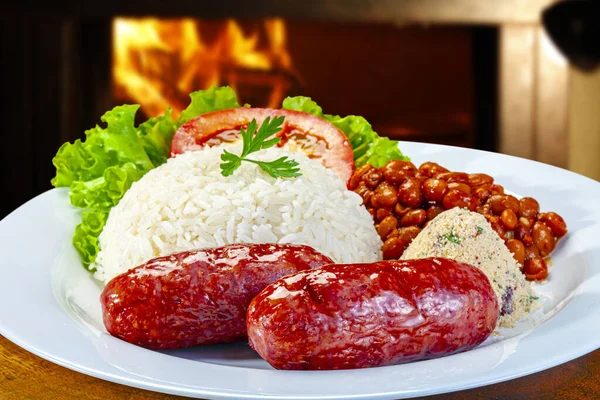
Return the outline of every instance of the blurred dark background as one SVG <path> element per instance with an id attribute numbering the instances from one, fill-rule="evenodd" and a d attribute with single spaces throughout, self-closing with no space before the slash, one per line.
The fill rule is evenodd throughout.
<path id="1" fill-rule="evenodd" d="M 310 95 L 327 113 L 364 115 L 379 134 L 402 140 L 438 143 L 503 152 L 546 162 L 600 178 L 600 163 L 581 162 L 587 157 L 574 157 L 596 145 L 600 151 L 600 125 L 588 103 L 598 106 L 600 86 L 594 60 L 586 49 L 587 28 L 586 13 L 579 10 L 574 24 L 569 9 L 543 13 L 559 3 L 552 1 L 509 1 L 483 7 L 476 0 L 328 1 L 285 2 L 273 0 L 204 2 L 151 0 L 122 2 L 111 0 L 101 2 L 73 1 L 38 6 L 31 2 L 7 2 L 0 12 L 0 86 L 2 90 L 0 113 L 0 184 L 2 189 L 0 218 L 49 187 L 54 171 L 51 161 L 61 143 L 84 137 L 84 131 L 100 122 L 100 115 L 117 104 L 141 103 L 140 120 L 163 112 L 169 105 L 177 111 L 186 106 L 189 92 L 227 83 L 235 88 L 241 103 L 277 107 L 287 95 Z M 544 22 L 564 36 L 549 38 Z M 581 44 L 568 52 L 561 48 L 573 43 Z"/>

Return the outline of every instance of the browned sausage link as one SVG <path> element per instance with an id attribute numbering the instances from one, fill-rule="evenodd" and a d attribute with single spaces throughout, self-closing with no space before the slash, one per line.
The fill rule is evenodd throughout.
<path id="1" fill-rule="evenodd" d="M 179 253 L 154 259 L 111 280 L 104 289 L 100 297 L 105 327 L 110 334 L 133 344 L 156 349 L 174 349 L 205 344 L 231 342 L 242 339 L 246 336 L 246 310 L 252 299 L 269 284 L 286 275 L 330 263 L 332 260 L 307 246 L 291 245 L 250 244 L 246 245 L 231 245 L 218 248 Z"/>
<path id="2" fill-rule="evenodd" d="M 431 259 L 385 261 L 369 264 L 329 265 L 313 270 L 284 277 L 261 292 L 248 307 L 247 327 L 250 346 L 276 369 L 311 370 L 362 368 L 389 365 L 443 356 L 470 349 L 483 342 L 491 333 L 496 325 L 499 309 L 497 298 L 485 274 L 473 266 L 442 258 Z"/>

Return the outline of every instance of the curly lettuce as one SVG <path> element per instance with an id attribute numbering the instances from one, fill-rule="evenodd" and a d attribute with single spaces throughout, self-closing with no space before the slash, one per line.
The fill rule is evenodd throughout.
<path id="1" fill-rule="evenodd" d="M 290 110 L 306 112 L 318 116 L 327 120 L 337 127 L 347 136 L 353 151 L 355 165 L 358 167 L 368 163 L 378 168 L 384 165 L 389 161 L 394 159 L 405 160 L 410 160 L 400 150 L 398 146 L 398 142 L 385 137 L 380 137 L 373 129 L 370 123 L 363 117 L 351 115 L 344 117 L 334 115 L 324 114 L 321 107 L 309 97 L 301 96 L 289 97 L 283 100 L 282 108 Z"/>
<path id="2" fill-rule="evenodd" d="M 84 265 L 93 271 L 93 263 L 99 251 L 98 238 L 106 222 L 111 208 L 116 206 L 127 190 L 147 172 L 166 162 L 169 156 L 172 137 L 179 126 L 191 119 L 204 113 L 229 108 L 239 107 L 235 93 L 230 87 L 213 87 L 207 90 L 198 91 L 190 94 L 191 103 L 175 121 L 169 108 L 163 116 L 153 117 L 136 127 L 134 121 L 140 105 L 126 105 L 118 106 L 107 112 L 101 118 L 106 127 L 97 126 L 85 132 L 85 139 L 63 144 L 52 161 L 56 169 L 56 175 L 51 182 L 54 187 L 70 187 L 70 203 L 82 210 L 82 221 L 76 228 L 72 241 L 80 256 Z"/>

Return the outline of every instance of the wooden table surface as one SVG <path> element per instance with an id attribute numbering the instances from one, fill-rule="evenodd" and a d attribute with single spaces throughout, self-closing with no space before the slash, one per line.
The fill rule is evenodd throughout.
<path id="1" fill-rule="evenodd" d="M 5 400 L 22 399 L 77 400 L 118 400 L 122 399 L 133 400 L 140 399 L 151 400 L 183 399 L 183 397 L 166 395 L 142 390 L 108 382 L 69 370 L 44 360 L 22 349 L 0 335 L 0 399 Z M 492 399 L 498 400 L 519 399 L 535 400 L 548 399 L 577 400 L 600 399 L 600 349 L 594 352 L 552 369 L 511 381 L 456 393 L 427 397 L 427 400 Z"/>

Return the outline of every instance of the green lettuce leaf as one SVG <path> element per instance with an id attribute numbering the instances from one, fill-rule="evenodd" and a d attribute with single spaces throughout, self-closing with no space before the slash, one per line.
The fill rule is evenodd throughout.
<path id="1" fill-rule="evenodd" d="M 83 264 L 87 267 L 94 261 L 99 251 L 99 245 L 98 238 L 105 224 L 108 217 L 108 211 L 84 211 L 82 214 L 82 222 L 76 227 L 72 242 L 81 257 Z"/>
<path id="2" fill-rule="evenodd" d="M 180 126 L 191 119 L 203 114 L 214 111 L 232 108 L 240 108 L 235 91 L 229 86 L 218 87 L 212 86 L 210 89 L 197 91 L 190 94 L 191 101 L 189 106 L 184 110 L 183 110 L 177 123 L 177 126 Z"/>
<path id="3" fill-rule="evenodd" d="M 111 208 L 117 205 L 131 185 L 152 169 L 166 162 L 170 154 L 171 141 L 175 132 L 180 125 L 201 114 L 228 108 L 239 107 L 235 93 L 230 87 L 213 87 L 207 90 L 190 93 L 191 103 L 182 113 L 178 120 L 174 120 L 170 108 L 163 116 L 154 117 L 135 127 L 134 120 L 140 105 L 127 105 L 117 106 L 103 115 L 100 119 L 106 124 L 105 128 L 98 126 L 85 132 L 86 137 L 84 141 L 78 139 L 73 143 L 66 143 L 61 146 L 52 161 L 56 169 L 56 175 L 51 182 L 55 187 L 70 187 L 70 202 L 82 210 L 82 222 L 76 227 L 72 242 L 81 256 L 82 263 L 91 270 L 90 265 L 94 262 L 99 250 L 98 238 L 106 222 Z"/>
<path id="4" fill-rule="evenodd" d="M 384 165 L 392 159 L 409 160 L 409 158 L 402 153 L 398 147 L 398 142 L 384 137 L 380 137 L 373 129 L 370 123 L 363 117 L 350 115 L 345 117 L 334 115 L 323 114 L 321 107 L 309 97 L 299 96 L 284 98 L 282 108 L 292 110 L 306 112 L 324 118 L 330 122 L 343 132 L 347 136 L 353 151 L 355 163 L 357 167 L 368 164 L 380 167 Z"/>
<path id="5" fill-rule="evenodd" d="M 154 166 L 154 168 L 164 163 L 169 157 L 172 138 L 177 128 L 177 123 L 173 119 L 171 115 L 172 111 L 170 107 L 163 116 L 154 117 L 139 125 L 138 130 L 138 136 L 141 140 L 144 149 Z"/>

